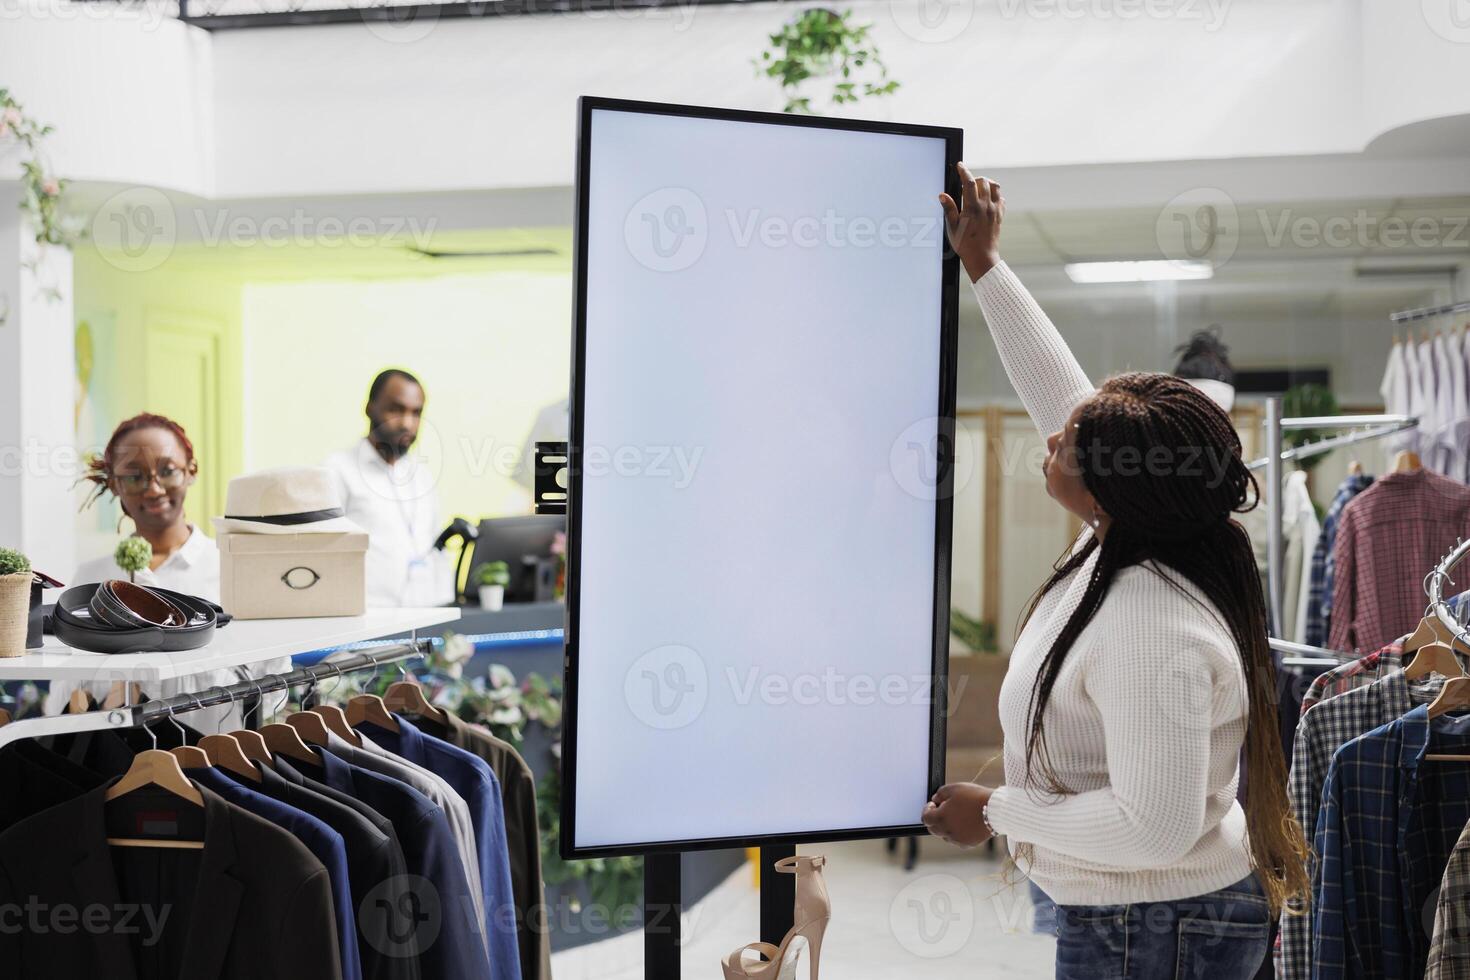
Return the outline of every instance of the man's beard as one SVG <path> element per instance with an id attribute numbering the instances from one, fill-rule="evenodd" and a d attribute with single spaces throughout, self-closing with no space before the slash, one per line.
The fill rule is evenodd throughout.
<path id="1" fill-rule="evenodd" d="M 370 433 L 370 438 L 376 449 L 386 457 L 396 460 L 404 458 L 408 453 L 414 440 L 406 437 L 405 433 L 400 430 L 382 431 L 375 429 Z"/>

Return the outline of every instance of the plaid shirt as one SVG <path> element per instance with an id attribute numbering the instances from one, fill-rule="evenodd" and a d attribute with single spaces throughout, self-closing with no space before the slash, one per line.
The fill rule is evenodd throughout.
<path id="1" fill-rule="evenodd" d="M 1354 474 L 1346 477 L 1337 490 L 1325 514 L 1310 563 L 1309 592 L 1306 614 L 1304 643 L 1320 647 L 1326 644 L 1331 605 L 1332 587 L 1335 566 L 1333 562 L 1333 546 L 1341 513 L 1348 503 L 1373 482 L 1373 476 L 1365 474 Z"/>
<path id="2" fill-rule="evenodd" d="M 1470 980 L 1470 825 L 1466 826 L 1452 852 L 1443 879 L 1437 905 L 1426 980 Z"/>
<path id="3" fill-rule="evenodd" d="M 1347 742 L 1396 720 L 1410 711 L 1418 701 L 1430 701 L 1440 685 L 1437 680 L 1411 686 L 1400 669 L 1392 671 L 1370 684 L 1326 700 L 1302 716 L 1296 732 L 1288 788 L 1292 814 L 1309 838 L 1317 825 L 1323 789 L 1334 754 Z M 1312 975 L 1313 922 L 1305 901 L 1293 901 L 1289 909 L 1302 914 L 1283 914 L 1281 921 L 1281 976 L 1282 980 L 1305 980 Z M 1317 888 L 1318 868 L 1309 860 L 1313 894 Z"/>
<path id="4" fill-rule="evenodd" d="M 1334 571 L 1328 647 L 1345 651 L 1376 649 L 1413 628 L 1424 613 L 1422 579 L 1459 538 L 1470 536 L 1470 487 L 1425 469 L 1385 474 L 1346 505 L 1340 515 L 1333 551 Z"/>
<path id="5" fill-rule="evenodd" d="M 1387 672 L 1398 668 L 1401 664 L 1402 644 L 1408 637 L 1403 637 L 1382 648 L 1358 659 L 1330 669 L 1314 678 L 1302 700 L 1301 711 L 1305 713 L 1318 703 L 1344 693 L 1373 683 Z"/>
<path id="6" fill-rule="evenodd" d="M 1325 786 L 1314 840 L 1321 867 L 1314 911 L 1313 979 L 1356 977 L 1378 980 L 1421 980 L 1427 967 L 1431 930 L 1427 916 L 1452 851 L 1470 817 L 1470 768 L 1461 763 L 1425 763 L 1431 741 L 1436 752 L 1464 753 L 1470 746 L 1470 719 L 1428 719 L 1428 706 L 1420 706 L 1397 720 L 1357 738 L 1342 747 L 1333 758 Z"/>

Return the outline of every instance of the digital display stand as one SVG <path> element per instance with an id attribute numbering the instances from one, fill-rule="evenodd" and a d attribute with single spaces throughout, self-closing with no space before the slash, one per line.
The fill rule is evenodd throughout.
<path id="1" fill-rule="evenodd" d="M 958 263 L 945 241 L 939 191 L 957 198 L 961 132 L 956 129 L 582 97 L 579 101 L 574 274 L 574 344 L 564 502 L 568 528 L 561 852 L 568 859 L 645 854 L 648 976 L 677 977 L 678 853 L 759 845 L 765 867 L 800 843 L 919 834 L 922 804 L 943 781 L 956 383 Z M 795 877 L 763 873 L 762 939 L 778 943 L 789 922 Z M 551 482 L 538 471 L 538 501 Z"/>

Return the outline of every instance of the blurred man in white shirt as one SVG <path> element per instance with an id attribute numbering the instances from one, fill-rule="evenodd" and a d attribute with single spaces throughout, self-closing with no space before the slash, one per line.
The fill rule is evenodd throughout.
<path id="1" fill-rule="evenodd" d="M 369 434 L 350 448 L 330 455 L 324 465 L 336 475 L 346 516 L 366 530 L 371 538 L 367 555 L 367 604 L 379 607 L 419 607 L 443 605 L 453 602 L 453 575 L 447 556 L 432 546 L 442 526 L 434 474 L 420 454 L 414 453 L 426 399 L 423 387 L 413 375 L 402 369 L 387 369 L 373 380 L 365 410 L 369 423 Z"/>

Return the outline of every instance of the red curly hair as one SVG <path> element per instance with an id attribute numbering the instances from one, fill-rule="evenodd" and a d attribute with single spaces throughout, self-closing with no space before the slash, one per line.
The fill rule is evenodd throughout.
<path id="1" fill-rule="evenodd" d="M 109 484 L 117 461 L 117 447 L 122 438 L 131 432 L 152 428 L 162 429 L 173 434 L 184 451 L 187 465 L 195 462 L 194 449 L 182 426 L 167 417 L 144 412 L 134 416 L 120 423 L 113 432 L 102 454 L 90 457 L 87 462 L 87 470 L 81 479 L 94 485 L 82 507 L 89 506 L 110 490 Z"/>

